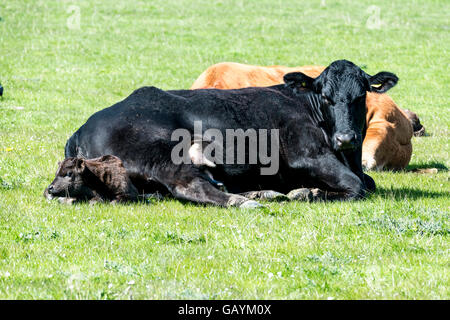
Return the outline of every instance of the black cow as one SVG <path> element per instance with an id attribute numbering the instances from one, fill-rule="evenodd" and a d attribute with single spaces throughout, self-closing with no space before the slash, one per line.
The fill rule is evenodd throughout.
<path id="1" fill-rule="evenodd" d="M 165 91 L 152 87 L 144 87 L 137 90 L 124 100 L 91 116 L 87 121 L 67 142 L 64 156 L 93 158 L 108 154 L 119 156 L 130 175 L 160 184 L 177 198 L 201 203 L 225 206 L 247 206 L 255 203 L 238 193 L 270 189 L 285 193 L 299 187 L 313 187 L 328 191 L 335 199 L 350 200 L 364 197 L 366 190 L 375 190 L 375 182 L 362 172 L 361 157 L 362 143 L 365 133 L 366 91 L 385 92 L 397 83 L 398 79 L 393 73 L 383 72 L 370 76 L 348 60 L 334 61 L 318 78 L 313 79 L 301 73 L 292 73 L 285 75 L 285 85 L 260 88 L 255 87 L 233 90 L 202 89 L 196 90 Z M 171 159 L 171 151 L 178 141 L 171 141 L 171 133 L 178 128 L 188 129 L 194 142 L 194 121 L 202 121 L 203 131 L 213 128 L 225 134 L 226 129 L 279 129 L 279 171 L 273 175 L 260 175 L 260 169 L 264 166 L 259 159 L 257 164 L 219 164 L 213 167 L 191 164 L 175 164 Z M 222 181 L 229 192 L 218 190 L 216 180 Z"/>

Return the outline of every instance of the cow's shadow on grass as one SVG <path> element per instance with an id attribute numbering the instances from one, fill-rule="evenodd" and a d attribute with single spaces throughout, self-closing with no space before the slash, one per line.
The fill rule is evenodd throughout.
<path id="1" fill-rule="evenodd" d="M 443 163 L 437 162 L 431 162 L 429 163 L 416 164 L 412 164 L 408 165 L 405 169 L 405 172 L 413 172 L 418 170 L 419 169 L 430 169 L 435 168 L 439 170 L 437 171 L 448 171 L 448 169 Z"/>
<path id="2" fill-rule="evenodd" d="M 376 191 L 371 195 L 375 197 L 379 196 L 383 198 L 389 198 L 397 200 L 411 199 L 428 198 L 449 198 L 449 192 L 432 191 L 416 188 L 405 187 L 395 188 L 385 188 L 377 186 Z M 426 170 L 433 169 L 437 169 L 437 172 L 447 172 L 448 170 L 447 166 L 442 163 L 438 162 L 428 162 L 430 163 L 415 164 L 411 164 L 407 166 L 403 172 L 410 173 L 415 173 L 419 175 L 423 174 L 427 175 L 431 173 Z"/>
<path id="3" fill-rule="evenodd" d="M 447 192 L 431 191 L 415 188 L 402 187 L 398 188 L 389 188 L 377 187 L 376 191 L 372 195 L 372 197 L 379 197 L 392 199 L 399 200 L 409 199 L 413 200 L 421 198 L 449 198 L 449 193 Z"/>

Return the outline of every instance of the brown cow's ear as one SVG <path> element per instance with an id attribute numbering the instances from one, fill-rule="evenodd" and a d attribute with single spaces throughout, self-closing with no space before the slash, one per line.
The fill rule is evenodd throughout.
<path id="1" fill-rule="evenodd" d="M 388 72 L 383 72 L 385 71 L 381 72 L 380 72 L 373 76 L 369 76 L 369 80 L 372 92 L 383 93 L 387 91 L 397 84 L 398 80 L 399 80 L 397 76 L 395 74 Z"/>
<path id="2" fill-rule="evenodd" d="M 300 72 L 294 72 L 284 75 L 283 79 L 286 85 L 287 86 L 293 89 L 299 89 L 304 88 L 313 89 L 313 85 L 314 79 Z"/>

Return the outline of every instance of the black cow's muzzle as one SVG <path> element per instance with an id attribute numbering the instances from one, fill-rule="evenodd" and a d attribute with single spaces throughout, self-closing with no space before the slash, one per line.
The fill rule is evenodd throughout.
<path id="1" fill-rule="evenodd" d="M 338 151 L 350 150 L 354 150 L 356 148 L 357 142 L 357 136 L 355 133 L 349 132 L 345 132 L 347 133 L 336 133 L 334 136 L 334 141 L 335 149 Z"/>

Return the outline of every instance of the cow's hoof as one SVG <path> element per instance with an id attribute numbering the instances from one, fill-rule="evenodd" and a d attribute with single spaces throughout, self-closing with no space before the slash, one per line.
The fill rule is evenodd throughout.
<path id="1" fill-rule="evenodd" d="M 103 199 L 99 198 L 93 198 L 89 200 L 89 205 L 91 206 L 95 205 L 99 203 L 103 203 L 104 202 Z M 110 202 L 114 204 L 116 204 L 114 203 L 118 201 L 114 200 Z"/>
<path id="2" fill-rule="evenodd" d="M 271 190 L 265 190 L 261 191 L 255 191 L 249 192 L 242 194 L 246 197 L 250 199 L 257 199 L 275 201 L 288 201 L 289 199 L 285 194 Z"/>
<path id="3" fill-rule="evenodd" d="M 299 189 L 295 189 L 289 192 L 287 196 L 290 200 L 306 201 L 310 201 L 313 200 L 313 195 L 311 190 L 307 188 L 301 188 Z"/>
<path id="4" fill-rule="evenodd" d="M 299 189 L 295 189 L 289 192 L 287 196 L 290 200 L 305 201 L 310 201 L 325 200 L 326 196 L 325 192 L 317 188 L 312 189 L 306 188 L 301 188 Z"/>
<path id="5" fill-rule="evenodd" d="M 326 196 L 327 197 L 325 192 L 317 188 L 316 188 L 309 190 L 311 191 L 312 199 L 313 201 L 322 200 L 326 200 Z"/>
<path id="6" fill-rule="evenodd" d="M 157 192 L 155 193 L 149 193 L 141 195 L 139 195 L 144 201 L 146 200 L 148 201 L 153 200 L 160 201 L 164 200 L 164 196 Z"/>
<path id="7" fill-rule="evenodd" d="M 58 197 L 58 199 L 59 203 L 69 205 L 75 204 L 73 203 L 77 200 L 75 198 L 65 197 Z"/>
<path id="8" fill-rule="evenodd" d="M 252 200 L 247 200 L 239 206 L 239 208 L 250 209 L 258 208 L 260 207 L 264 207 L 263 205 L 256 201 Z"/>

